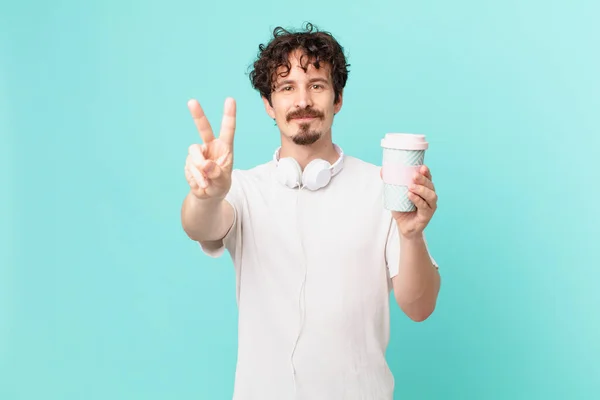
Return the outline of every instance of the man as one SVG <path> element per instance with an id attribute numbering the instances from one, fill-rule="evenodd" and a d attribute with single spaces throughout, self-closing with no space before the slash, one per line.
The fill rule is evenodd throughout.
<path id="1" fill-rule="evenodd" d="M 190 101 L 188 105 L 203 143 L 190 146 L 184 172 L 191 189 L 182 206 L 182 225 L 189 237 L 198 242 L 206 254 L 217 258 L 227 249 L 235 265 L 239 314 L 239 343 L 234 395 L 235 400 L 337 399 L 393 399 L 394 381 L 385 359 L 389 336 L 389 294 L 392 289 L 398 306 L 414 321 L 423 321 L 434 311 L 440 284 L 437 266 L 428 252 L 423 233 L 436 209 L 437 198 L 428 168 L 424 166 L 415 177 L 409 196 L 418 209 L 411 213 L 390 212 L 383 209 L 380 168 L 345 154 L 331 139 L 334 115 L 340 112 L 348 71 L 343 49 L 330 34 L 316 30 L 309 24 L 303 32 L 290 32 L 278 27 L 271 42 L 261 50 L 250 75 L 253 86 L 260 92 L 268 116 L 274 119 L 280 131 L 281 143 L 272 160 L 249 170 L 233 170 L 233 146 L 236 123 L 234 99 L 226 99 L 220 135 L 216 138 L 198 102 Z"/>

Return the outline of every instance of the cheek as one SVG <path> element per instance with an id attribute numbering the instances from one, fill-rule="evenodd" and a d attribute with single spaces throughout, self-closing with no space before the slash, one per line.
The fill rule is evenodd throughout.
<path id="1" fill-rule="evenodd" d="M 278 110 L 276 113 L 276 118 L 278 121 L 282 121 L 285 122 L 286 120 L 286 112 L 284 111 Z"/>
<path id="2" fill-rule="evenodd" d="M 287 108 L 283 106 L 279 106 L 279 107 L 275 109 L 275 116 L 278 121 L 284 121 L 286 120 L 287 112 Z"/>
<path id="3" fill-rule="evenodd" d="M 281 120 L 285 120 L 285 118 L 287 114 L 286 109 L 287 111 L 287 106 L 280 101 L 275 102 L 274 100 L 272 107 L 275 119 L 279 121 Z"/>

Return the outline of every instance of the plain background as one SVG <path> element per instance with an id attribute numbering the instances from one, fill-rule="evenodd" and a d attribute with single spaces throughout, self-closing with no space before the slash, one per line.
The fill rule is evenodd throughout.
<path id="1" fill-rule="evenodd" d="M 237 98 L 236 168 L 247 168 L 269 160 L 280 138 L 248 80 L 248 67 L 277 24 L 293 28 L 309 21 L 334 34 L 344 46 L 352 66 L 343 108 L 334 125 L 335 139 L 348 153 L 374 163 L 381 163 L 380 138 L 387 132 L 425 133 L 431 145 L 425 161 L 431 167 L 440 198 L 439 210 L 426 231 L 432 252 L 440 266 L 444 284 L 436 313 L 423 324 L 413 323 L 395 308 L 388 358 L 396 380 L 396 399 L 592 399 L 600 396 L 600 311 L 598 241 L 600 41 L 598 1 L 437 1 L 303 2 L 109 1 L 3 2 L 0 11 L 0 264 L 0 400 L 231 399 L 236 356 L 236 313 L 234 273 L 229 258 L 209 259 L 183 234 L 178 216 L 187 188 L 182 170 L 189 145 L 200 140 L 185 105 L 189 98 L 198 98 L 218 130 L 225 96 Z"/>

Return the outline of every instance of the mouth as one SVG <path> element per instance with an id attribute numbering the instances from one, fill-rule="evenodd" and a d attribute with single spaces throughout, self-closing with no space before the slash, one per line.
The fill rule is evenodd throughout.
<path id="1" fill-rule="evenodd" d="M 300 123 L 304 123 L 312 121 L 316 119 L 316 117 L 303 117 L 299 118 L 293 118 L 292 121 Z"/>

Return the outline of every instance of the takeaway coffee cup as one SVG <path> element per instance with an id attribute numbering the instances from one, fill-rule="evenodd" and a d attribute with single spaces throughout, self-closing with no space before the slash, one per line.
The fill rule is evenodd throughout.
<path id="1" fill-rule="evenodd" d="M 425 139 L 425 135 L 404 133 L 388 133 L 381 141 L 381 146 L 383 149 L 382 178 L 384 186 L 383 194 L 384 208 L 388 210 L 402 212 L 408 212 L 415 211 L 416 207 L 410 200 L 407 195 L 409 186 L 413 183 L 413 177 L 417 173 L 424 162 L 425 151 L 427 150 L 428 144 Z"/>

